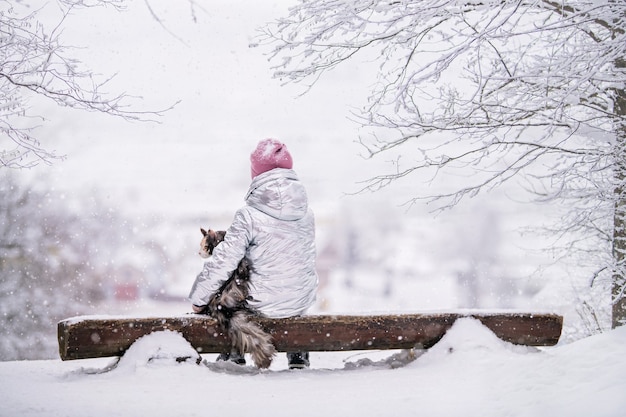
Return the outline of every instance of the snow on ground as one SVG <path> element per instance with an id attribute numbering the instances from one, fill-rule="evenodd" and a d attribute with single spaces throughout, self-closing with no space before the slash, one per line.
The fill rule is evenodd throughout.
<path id="1" fill-rule="evenodd" d="M 400 356 L 400 352 L 373 352 L 312 353 L 312 369 L 297 371 L 287 371 L 284 355 L 280 354 L 269 370 L 259 371 L 252 367 L 217 367 L 214 363 L 215 355 L 204 355 L 205 364 L 177 363 L 170 357 L 193 351 L 182 337 L 172 332 L 157 333 L 139 340 L 115 368 L 107 370 L 113 359 L 98 359 L 63 362 L 59 360 L 11 362 L 0 363 L 0 416 L 162 416 L 203 416 L 236 415 L 271 416 L 391 416 L 521 416 L 595 416 L 623 416 L 626 409 L 626 327 L 568 344 L 542 349 L 516 346 L 502 341 L 476 320 L 460 319 L 437 345 L 411 362 L 388 359 L 393 355 Z M 147 362 L 150 356 L 159 356 L 159 360 Z"/>

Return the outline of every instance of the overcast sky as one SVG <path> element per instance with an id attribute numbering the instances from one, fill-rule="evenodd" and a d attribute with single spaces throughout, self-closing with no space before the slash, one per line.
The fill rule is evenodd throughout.
<path id="1" fill-rule="evenodd" d="M 358 63 L 327 75 L 306 95 L 298 98 L 304 87 L 296 85 L 281 86 L 281 81 L 273 79 L 265 49 L 248 47 L 258 27 L 271 20 L 286 14 L 289 1 L 255 3 L 243 1 L 212 1 L 209 8 L 191 10 L 188 2 L 149 0 L 158 22 L 144 2 L 129 2 L 127 11 L 99 8 L 77 12 L 66 21 L 63 36 L 67 43 L 80 47 L 70 53 L 104 78 L 117 74 L 104 90 L 113 94 L 123 92 L 143 98 L 133 102 L 138 110 L 159 110 L 178 102 L 176 106 L 159 118 L 159 123 L 131 123 L 105 116 L 45 107 L 48 120 L 41 129 L 46 145 L 67 156 L 67 160 L 34 171 L 52 181 L 55 188 L 77 190 L 105 189 L 117 198 L 132 199 L 134 207 L 161 205 L 184 211 L 208 202 L 205 193 L 221 195 L 228 212 L 238 207 L 249 183 L 249 154 L 259 140 L 266 137 L 276 137 L 286 142 L 294 157 L 295 168 L 308 186 L 312 202 L 322 206 L 328 201 L 337 201 L 344 193 L 356 190 L 356 183 L 377 169 L 358 155 L 364 150 L 357 144 L 358 126 L 347 119 L 351 108 L 364 104 L 368 87 L 360 76 Z"/>

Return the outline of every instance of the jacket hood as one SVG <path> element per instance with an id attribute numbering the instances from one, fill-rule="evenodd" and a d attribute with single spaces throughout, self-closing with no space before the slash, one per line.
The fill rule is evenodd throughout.
<path id="1" fill-rule="evenodd" d="M 293 221 L 301 219 L 306 215 L 308 208 L 308 200 L 305 188 L 299 180 L 296 173 L 291 169 L 276 168 L 256 176 L 253 180 L 245 199 L 248 205 L 268 215 L 281 220 Z"/>

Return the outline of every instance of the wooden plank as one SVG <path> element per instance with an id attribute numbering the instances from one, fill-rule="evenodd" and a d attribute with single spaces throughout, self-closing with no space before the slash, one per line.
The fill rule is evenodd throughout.
<path id="1" fill-rule="evenodd" d="M 330 351 L 384 349 L 403 349 L 417 347 L 429 348 L 439 340 L 459 317 L 473 317 L 479 320 L 503 340 L 517 344 L 536 346 L 551 346 L 557 343 L 562 332 L 563 316 L 551 314 L 511 313 L 438 313 L 433 314 L 372 315 L 368 316 L 346 315 L 315 315 L 282 319 L 259 318 L 255 320 L 272 336 L 277 351 Z M 122 355 L 136 339 L 156 331 L 169 330 L 180 332 L 185 339 L 201 353 L 218 353 L 228 349 L 228 341 L 211 317 L 190 314 L 185 316 L 154 318 L 104 317 L 77 317 L 61 321 L 58 325 L 59 352 L 62 360 L 81 359 Z"/>

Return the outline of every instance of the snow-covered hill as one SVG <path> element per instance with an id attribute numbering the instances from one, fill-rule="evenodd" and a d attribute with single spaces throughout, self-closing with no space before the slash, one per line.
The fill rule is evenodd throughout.
<path id="1" fill-rule="evenodd" d="M 211 366 L 179 363 L 170 358 L 147 363 L 147 359 L 157 351 L 175 353 L 192 348 L 176 333 L 154 334 L 139 340 L 114 370 L 98 374 L 113 360 L 103 359 L 62 362 L 58 360 L 11 362 L 0 363 L 0 416 L 12 417 L 63 416 L 71 417 L 156 416 L 229 416 L 233 415 L 268 416 L 348 416 L 511 417 L 614 417 L 623 416 L 626 409 L 626 327 L 565 345 L 540 349 L 516 346 L 503 342 L 474 319 L 461 319 L 438 344 L 409 363 L 388 360 L 394 352 L 312 353 L 312 369 L 298 371 L 286 371 L 286 361 L 282 353 L 268 371 L 258 371 L 249 366 L 244 368 L 213 366 L 214 355 L 204 356 Z"/>

